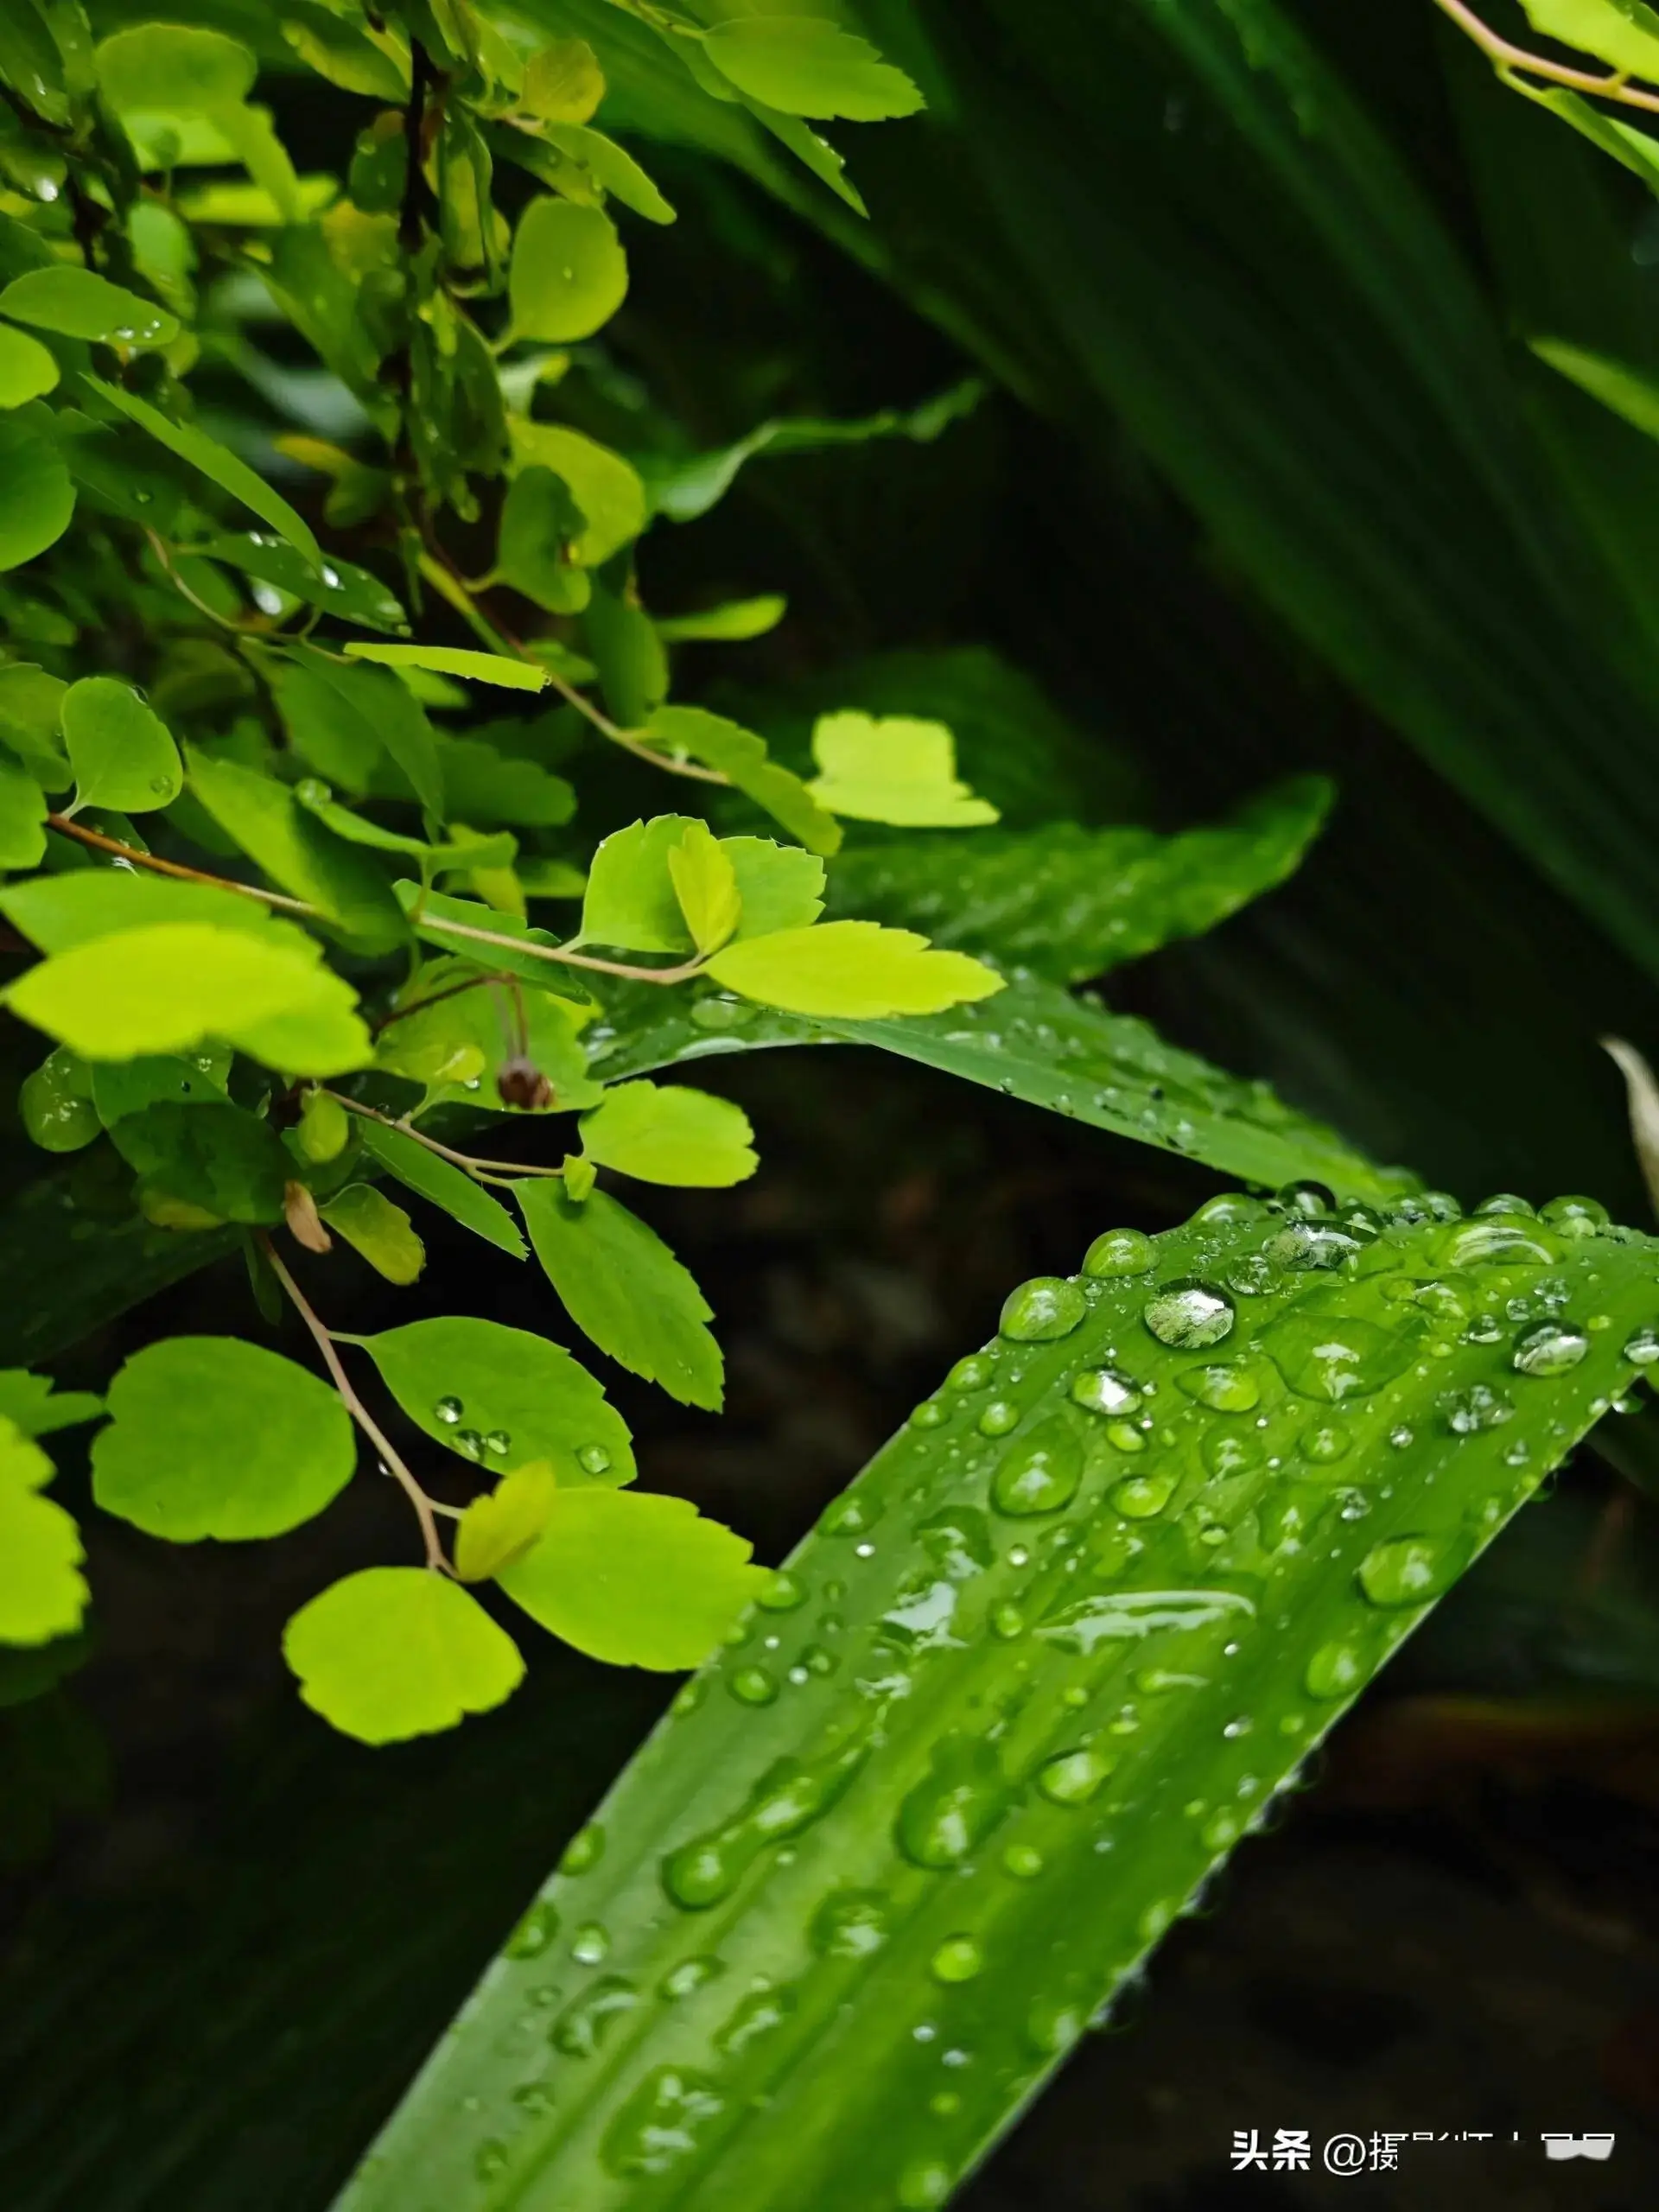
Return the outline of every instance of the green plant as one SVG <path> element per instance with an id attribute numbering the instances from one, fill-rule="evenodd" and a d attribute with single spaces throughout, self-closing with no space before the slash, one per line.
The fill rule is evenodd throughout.
<path id="1" fill-rule="evenodd" d="M 353 1479 L 359 1433 L 413 1505 L 425 1563 L 371 1565 L 318 1594 L 289 1623 L 285 1651 L 308 1703 L 369 1744 L 448 1728 L 515 1688 L 518 1613 L 603 1661 L 701 1674 L 507 1946 L 507 1960 L 346 2194 L 353 2207 L 940 2203 L 1421 1615 L 1654 1354 L 1655 1248 L 1585 1199 L 1458 1205 L 1073 987 L 1218 921 L 1295 869 L 1330 804 L 1321 780 L 1281 785 L 1227 823 L 1176 836 L 1071 823 L 1029 696 L 1014 712 L 1041 810 L 997 827 L 1003 761 L 954 737 L 934 667 L 919 713 L 837 696 L 804 743 L 671 696 L 671 647 L 765 635 L 785 607 L 753 593 L 665 616 L 643 591 L 636 551 L 652 524 L 695 522 L 768 454 L 954 435 L 983 386 L 846 420 L 782 416 L 711 447 L 622 378 L 601 339 L 628 295 L 628 225 L 672 222 L 664 192 L 594 115 L 712 147 L 846 237 L 862 203 L 816 123 L 910 116 L 917 86 L 849 29 L 803 8 L 294 3 L 277 28 L 232 5 L 208 29 L 39 0 L 0 24 L 0 860 L 10 1013 L 55 1041 L 20 1093 L 28 1132 L 63 1162 L 18 1201 L 18 1247 L 53 1255 L 9 1339 L 34 1363 L 191 1268 L 239 1252 L 269 1328 L 310 1338 L 311 1365 L 236 1336 L 163 1338 L 131 1357 L 101 1402 L 16 1368 L 0 1376 L 0 1639 L 49 1655 L 86 1606 L 79 1544 L 36 1438 L 109 1414 L 92 1447 L 97 1504 L 166 1541 L 251 1541 L 302 1525 Z M 348 1251 L 401 1287 L 425 1265 L 411 1195 L 552 1285 L 571 1325 L 615 1363 L 693 1407 L 720 1406 L 722 1361 L 697 1284 L 610 1180 L 726 1188 L 755 1169 L 748 1120 L 725 1098 L 651 1077 L 716 1052 L 873 1044 L 1281 1193 L 1211 1201 L 1185 1230 L 1097 1238 L 1078 1277 L 1033 1282 L 777 1577 L 683 1499 L 635 1494 L 630 1432 L 593 1374 L 538 1332 L 462 1314 L 353 1332 Z M 1363 299 L 1422 378 L 1435 436 L 1474 464 L 1503 563 L 1476 582 L 1465 635 L 1414 574 L 1382 601 L 1311 460 L 1296 531 L 1249 507 L 1224 428 L 1255 428 L 1249 404 L 1118 359 L 1120 390 L 1261 563 L 1268 594 L 1341 639 L 1346 669 L 1648 956 L 1643 906 L 1485 745 L 1497 701 L 1519 690 L 1527 743 L 1545 753 L 1573 689 L 1491 666 L 1491 616 L 1553 575 L 1554 548 L 1503 537 L 1526 504 L 1443 346 L 1502 380 L 1462 293 L 1425 340 L 1389 285 L 1433 294 L 1450 265 L 1429 228 L 1398 223 L 1382 151 L 1348 133 L 1326 241 L 1388 264 Z M 1152 12 L 1325 222 L 1314 165 L 1252 77 L 1305 92 L 1313 65 L 1265 7 L 1248 70 L 1203 10 Z M 330 175 L 300 175 L 255 87 L 261 60 L 314 72 L 351 124 Z M 1029 334 L 944 289 L 929 302 L 1015 388 L 1033 389 Z M 374 1408 L 378 1385 L 423 1439 L 488 1485 L 450 1504 Z M 666 772 L 688 811 L 650 816 L 638 793 Z M 1430 644 L 1463 718 L 1416 687 Z M 574 929 L 532 924 L 532 907 L 581 900 Z M 1421 522 L 1404 492 L 1388 508 L 1402 544 Z M 1166 281 L 1129 254 L 1146 304 Z M 927 44 L 897 10 L 892 50 Z"/>

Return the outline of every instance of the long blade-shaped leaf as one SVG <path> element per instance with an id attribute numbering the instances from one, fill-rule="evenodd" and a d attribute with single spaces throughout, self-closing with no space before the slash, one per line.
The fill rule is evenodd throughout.
<path id="1" fill-rule="evenodd" d="M 1300 1215 L 1226 1198 L 1156 1241 L 1121 1231 L 1090 1248 L 1095 1274 L 1025 1285 L 1008 1300 L 998 1339 L 954 1370 L 799 1548 L 772 1592 L 684 1694 L 544 1891 L 340 2203 L 347 2212 L 741 2212 L 940 2205 L 1411 1629 L 1659 1347 L 1659 1244 L 1597 1226 L 1583 1202 L 1452 1222 Z"/>

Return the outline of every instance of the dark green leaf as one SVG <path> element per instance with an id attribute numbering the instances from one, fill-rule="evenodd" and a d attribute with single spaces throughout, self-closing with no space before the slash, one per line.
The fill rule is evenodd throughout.
<path id="1" fill-rule="evenodd" d="M 194 1206 L 221 1220 L 272 1225 L 283 1219 L 284 1188 L 293 1166 L 279 1138 L 264 1120 L 227 1102 L 170 1102 L 149 1103 L 124 1114 L 111 1127 L 111 1141 L 141 1178 L 141 1187 Z"/>
<path id="2" fill-rule="evenodd" d="M 514 1220 L 499 1201 L 473 1177 L 413 1138 L 376 1122 L 360 1122 L 364 1147 L 391 1174 L 492 1244 L 518 1260 L 527 1257 L 526 1248 Z"/>
<path id="3" fill-rule="evenodd" d="M 0 417 L 0 573 L 22 566 L 53 545 L 67 530 L 75 503 L 74 489 L 50 429 L 50 419 L 38 401 Z"/>
<path id="4" fill-rule="evenodd" d="M 770 759 L 765 740 L 729 720 L 697 708 L 658 707 L 642 734 L 671 757 L 688 758 L 719 771 L 772 817 L 810 851 L 824 856 L 836 853 L 842 842 L 841 828 L 811 791 L 793 773 Z"/>
<path id="5" fill-rule="evenodd" d="M 330 556 L 315 569 L 285 541 L 252 531 L 221 533 L 207 538 L 196 550 L 208 557 L 230 563 L 251 575 L 307 604 L 315 606 L 345 621 L 397 634 L 407 634 L 410 625 L 400 601 L 371 572 Z"/>

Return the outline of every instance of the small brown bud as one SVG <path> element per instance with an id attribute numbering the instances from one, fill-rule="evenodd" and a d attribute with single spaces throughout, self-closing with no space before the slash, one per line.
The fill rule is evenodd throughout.
<path id="1" fill-rule="evenodd" d="M 332 1250 L 333 1238 L 320 1217 L 312 1193 L 305 1185 L 295 1179 L 285 1184 L 284 1216 L 288 1230 L 302 1247 L 315 1253 L 324 1254 Z"/>
<path id="2" fill-rule="evenodd" d="M 505 1104 L 527 1110 L 543 1109 L 553 1105 L 556 1095 L 553 1083 L 528 1058 L 519 1054 L 503 1062 L 498 1072 L 497 1089 Z"/>

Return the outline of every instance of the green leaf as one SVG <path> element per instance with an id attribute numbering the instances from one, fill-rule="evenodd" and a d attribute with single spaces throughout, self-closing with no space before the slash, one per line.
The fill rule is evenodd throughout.
<path id="1" fill-rule="evenodd" d="M 988 387 L 977 378 L 966 379 L 912 410 L 886 410 L 868 417 L 842 422 L 811 416 L 766 420 L 734 444 L 690 455 L 643 455 L 639 461 L 654 511 L 680 523 L 700 518 L 722 499 L 747 461 L 762 454 L 787 455 L 894 438 L 929 445 L 979 406 Z"/>
<path id="2" fill-rule="evenodd" d="M 85 1071 L 91 1092 L 105 1128 L 155 1104 L 222 1104 L 227 1098 L 226 1084 L 232 1065 L 232 1054 L 223 1048 L 189 1058 L 166 1056 L 105 1064 Z"/>
<path id="3" fill-rule="evenodd" d="M 501 1587 L 540 1624 L 588 1656 L 613 1664 L 676 1671 L 701 1664 L 772 1578 L 750 1563 L 753 1546 L 719 1523 L 702 1519 L 690 1502 L 676 1497 L 589 1491 L 554 1492 L 540 1540 L 497 1573 Z"/>
<path id="4" fill-rule="evenodd" d="M 166 346 L 180 334 L 178 318 L 156 304 L 86 269 L 61 264 L 27 272 L 0 289 L 0 316 L 72 338 L 136 347 Z"/>
<path id="5" fill-rule="evenodd" d="M 1645 435 L 1659 439 L 1659 376 L 1553 337 L 1529 340 L 1530 349 L 1541 359 Z"/>
<path id="6" fill-rule="evenodd" d="M 732 601 L 677 617 L 656 617 L 658 635 L 666 642 L 743 642 L 769 634 L 785 616 L 788 602 L 783 594 L 767 594 Z"/>
<path id="7" fill-rule="evenodd" d="M 11 1421 L 0 1416 L 0 1645 L 40 1645 L 79 1629 L 90 1593 L 79 1570 L 84 1556 L 76 1525 L 68 1512 L 36 1493 L 53 1476 L 52 1462 Z"/>
<path id="8" fill-rule="evenodd" d="M 650 616 L 639 601 L 630 581 L 613 589 L 603 581 L 594 578 L 583 614 L 582 639 L 584 650 L 595 666 L 612 720 L 632 730 L 645 723 L 665 697 L 670 683 L 668 657 Z"/>
<path id="9" fill-rule="evenodd" d="M 502 1703 L 523 1680 L 524 1663 L 513 1643 L 469 1593 L 446 1578 L 423 1567 L 371 1567 L 333 1584 L 292 1617 L 283 1635 L 283 1656 L 298 1679 L 302 1700 L 338 1730 L 370 1745 L 384 1745 L 437 1732 Z"/>
<path id="10" fill-rule="evenodd" d="M 787 116 L 869 122 L 912 115 L 925 105 L 918 89 L 902 71 L 881 60 L 876 48 L 830 22 L 805 16 L 743 15 L 717 23 L 709 31 L 702 51 L 741 92 Z"/>
<path id="11" fill-rule="evenodd" d="M 67 527 L 75 503 L 75 489 L 49 427 L 50 419 L 38 402 L 0 417 L 0 573 L 21 567 L 55 543 Z"/>
<path id="12" fill-rule="evenodd" d="M 518 827 L 558 827 L 569 821 L 575 810 L 575 793 L 569 782 L 534 760 L 505 755 L 482 738 L 443 738 L 439 744 L 439 766 L 448 815 L 474 823 L 509 823 Z"/>
<path id="13" fill-rule="evenodd" d="M 80 1391 L 58 1392 L 51 1378 L 19 1369 L 0 1370 L 0 1422 L 9 1422 L 28 1438 L 34 1439 L 100 1417 L 105 1409 L 103 1399 L 95 1394 Z"/>
<path id="14" fill-rule="evenodd" d="M 645 488 L 637 470 L 620 455 L 565 425 L 533 422 L 514 416 L 510 423 L 512 447 L 520 467 L 542 467 L 561 479 L 568 486 L 587 524 L 574 549 L 574 558 L 585 568 L 600 567 L 639 536 L 649 519 Z"/>
<path id="15" fill-rule="evenodd" d="M 418 645 L 378 645 L 353 640 L 346 645 L 345 652 L 354 660 L 376 663 L 394 669 L 411 667 L 518 690 L 538 691 L 545 688 L 549 679 L 546 671 L 534 663 L 472 649 Z"/>
<path id="16" fill-rule="evenodd" d="M 188 748 L 189 789 L 217 824 L 274 881 L 315 908 L 366 950 L 385 951 L 405 940 L 407 932 L 402 911 L 384 875 L 354 846 L 332 835 L 285 785 L 264 774 L 192 747 Z"/>
<path id="17" fill-rule="evenodd" d="M 836 912 L 926 930 L 935 941 L 1018 961 L 1052 981 L 1078 982 L 1180 938 L 1200 935 L 1291 874 L 1323 824 L 1332 798 L 1328 784 L 1306 778 L 1266 793 L 1233 821 L 1166 837 L 1137 828 L 1086 830 L 1063 823 L 1033 832 L 984 832 L 966 843 L 935 839 L 889 842 L 844 854 L 831 872 L 832 906 Z"/>
<path id="18" fill-rule="evenodd" d="M 327 788 L 308 778 L 293 789 L 296 800 L 335 836 L 370 849 L 415 859 L 435 874 L 512 867 L 517 855 L 517 841 L 505 832 L 486 836 L 460 835 L 439 843 L 397 832 L 322 795 Z"/>
<path id="19" fill-rule="evenodd" d="M 69 1154 L 83 1149 L 104 1134 L 104 1124 L 93 1103 L 93 1072 L 78 1056 L 60 1046 L 23 1079 L 17 1097 L 19 1116 L 30 1142 L 50 1154 Z"/>
<path id="20" fill-rule="evenodd" d="M 668 853 L 680 845 L 691 826 L 691 817 L 668 816 L 635 823 L 601 841 L 590 865 L 582 917 L 581 941 L 639 951 L 687 951 L 693 944 L 669 869 Z"/>
<path id="21" fill-rule="evenodd" d="M 690 1088 L 633 1081 L 607 1090 L 599 1108 L 582 1117 L 584 1154 L 593 1162 L 645 1181 L 681 1186 L 727 1187 L 752 1176 L 759 1163 L 751 1142 L 753 1133 L 745 1113 L 733 1103 Z"/>
<path id="22" fill-rule="evenodd" d="M 99 92 L 112 110 L 208 111 L 242 101 L 253 86 L 258 69 L 255 54 L 238 41 L 216 30 L 159 21 L 118 30 L 100 42 L 95 55 Z"/>
<path id="23" fill-rule="evenodd" d="M 680 842 L 668 849 L 665 858 L 674 892 L 692 943 L 699 952 L 713 952 L 734 935 L 741 915 L 742 902 L 733 860 L 706 825 L 695 820 L 689 823 Z"/>
<path id="24" fill-rule="evenodd" d="M 628 1428 L 598 1383 L 563 1348 L 537 1334 L 481 1319 L 455 1317 L 423 1320 L 360 1340 L 398 1404 L 427 1435 L 467 1459 L 502 1474 L 531 1463 L 548 1463 L 563 1485 L 622 1484 L 633 1481 L 636 1471 Z"/>
<path id="25" fill-rule="evenodd" d="M 608 1194 L 597 1191 L 579 1205 L 571 1202 L 552 1180 L 517 1182 L 514 1186 L 534 1250 L 572 1319 L 595 1344 L 631 1371 L 658 1384 L 680 1401 L 715 1411 L 721 1406 L 723 1369 L 719 1346 L 704 1325 L 713 1317 L 694 1279 L 653 1231 Z"/>
<path id="26" fill-rule="evenodd" d="M 1342 1225 L 1228 1196 L 1163 1236 L 1113 1230 L 1090 1249 L 1094 1272 L 1016 1289 L 993 1342 L 953 1370 L 821 1522 L 595 1815 L 606 1844 L 544 1887 L 539 1916 L 606 1929 L 605 1974 L 647 1991 L 688 1958 L 715 1952 L 726 1971 L 675 2005 L 642 2009 L 603 2056 L 543 2055 L 544 2109 L 525 2116 L 518 2021 L 547 1961 L 498 1959 L 340 2198 L 340 2212 L 470 2201 L 479 2143 L 499 2144 L 490 2188 L 527 2212 L 582 2202 L 600 2158 L 615 2204 L 671 2196 L 732 2211 L 942 2204 L 1020 2112 L 1412 1630 L 1630 1381 L 1655 1344 L 1656 1244 L 1526 1217 Z M 836 1667 L 822 1672 L 820 1611 L 833 1602 Z M 938 2050 L 972 2051 L 938 2100 Z M 765 2036 L 755 2031 L 754 1991 L 770 1994 Z"/>
<path id="27" fill-rule="evenodd" d="M 152 438 L 261 518 L 319 571 L 322 564 L 321 552 L 308 525 L 279 494 L 234 454 L 192 424 L 176 423 L 140 397 L 88 373 L 84 380 L 100 399 L 135 423 Z"/>
<path id="28" fill-rule="evenodd" d="M 565 344 L 591 336 L 610 320 L 626 296 L 628 275 L 626 257 L 613 224 L 601 210 L 548 196 L 534 200 L 521 218 L 514 238 L 509 275 L 509 297 L 515 337 Z"/>
<path id="29" fill-rule="evenodd" d="M 742 906 L 735 937 L 740 940 L 809 926 L 823 911 L 825 874 L 823 860 L 811 854 L 763 838 L 741 836 L 721 839 L 721 848 L 733 864 Z"/>
<path id="30" fill-rule="evenodd" d="M 20 407 L 54 389 L 60 377 L 58 364 L 49 350 L 22 331 L 0 327 L 0 409 L 10 410 Z"/>
<path id="31" fill-rule="evenodd" d="M 404 880 L 394 887 L 418 937 L 485 969 L 515 975 L 535 986 L 539 993 L 563 994 L 587 1004 L 585 992 L 572 969 L 539 955 L 533 948 L 557 949 L 560 941 L 506 913 L 470 899 L 460 899 Z"/>
<path id="32" fill-rule="evenodd" d="M 183 787 L 183 768 L 176 745 L 165 724 L 133 687 L 108 677 L 90 677 L 72 684 L 61 702 L 61 728 L 76 780 L 76 806 L 95 805 L 131 813 L 152 811 L 169 805 Z"/>
<path id="33" fill-rule="evenodd" d="M 283 1220 L 285 1186 L 292 1173 L 292 1163 L 279 1138 L 265 1120 L 226 1101 L 202 1103 L 172 1100 L 138 1106 L 113 1122 L 110 1135 L 118 1151 L 141 1178 L 140 1192 L 153 1192 L 197 1208 L 218 1219 L 269 1225 Z"/>
<path id="34" fill-rule="evenodd" d="M 831 855 L 840 848 L 841 829 L 807 785 L 791 772 L 770 759 L 765 740 L 738 724 L 700 709 L 668 706 L 657 709 L 642 734 L 674 757 L 692 759 L 718 770 L 778 821 L 810 851 Z"/>
<path id="35" fill-rule="evenodd" d="M 1544 35 L 1607 61 L 1617 71 L 1659 82 L 1659 15 L 1640 0 L 1522 0 L 1522 7 L 1534 29 Z"/>
<path id="36" fill-rule="evenodd" d="M 405 1212 L 378 1190 L 365 1184 L 349 1185 L 319 1209 L 322 1220 L 340 1236 L 385 1280 L 397 1286 L 408 1286 L 417 1280 L 425 1268 L 425 1248 Z"/>
<path id="37" fill-rule="evenodd" d="M 559 37 L 537 50 L 526 60 L 519 103 L 524 111 L 544 121 L 586 124 L 598 109 L 605 92 L 605 79 L 593 48 L 579 37 Z"/>
<path id="38" fill-rule="evenodd" d="M 60 706 L 67 684 L 40 667 L 22 661 L 0 666 L 0 744 L 7 747 L 45 789 L 54 792 L 67 788 L 73 779 L 60 737 Z"/>
<path id="39" fill-rule="evenodd" d="M 249 933 L 315 961 L 317 949 L 301 930 L 274 919 L 269 908 L 257 899 L 208 885 L 174 880 L 125 868 L 89 868 L 0 888 L 0 912 L 43 953 L 60 953 L 118 932 L 159 924 L 191 923 Z"/>
<path id="40" fill-rule="evenodd" d="M 557 1485 L 551 1466 L 540 1461 L 528 1463 L 504 1478 L 493 1491 L 471 1502 L 456 1526 L 454 1551 L 456 1573 L 462 1581 L 474 1582 L 491 1579 L 531 1548 L 547 1525 Z"/>
<path id="41" fill-rule="evenodd" d="M 662 226 L 677 220 L 676 211 L 647 174 L 624 148 L 603 134 L 576 123 L 554 121 L 544 126 L 542 135 L 545 142 L 584 168 L 600 187 L 643 218 Z"/>
<path id="42" fill-rule="evenodd" d="M 92 1454 L 93 1495 L 99 1506 L 150 1534 L 175 1542 L 252 1540 L 283 1534 L 320 1514 L 350 1481 L 357 1451 L 352 1421 L 339 1396 L 318 1377 L 272 1351 L 228 1336 L 174 1337 L 149 1345 L 128 1359 L 115 1376 L 107 1396 L 111 1421 L 95 1438 Z"/>
<path id="43" fill-rule="evenodd" d="M 301 953 L 290 940 L 197 923 L 161 924 L 103 936 L 49 957 L 13 982 L 3 995 L 13 1012 L 91 1060 L 128 1059 L 142 1054 L 186 1052 L 213 1039 L 222 1039 L 289 1075 L 331 1076 L 368 1063 L 372 1047 L 349 985 L 319 963 L 320 947 Z"/>
<path id="44" fill-rule="evenodd" d="M 46 852 L 45 821 L 48 809 L 45 795 L 33 777 L 10 755 L 0 753 L 0 869 L 24 869 L 37 867 Z"/>
<path id="45" fill-rule="evenodd" d="M 257 531 L 218 533 L 203 541 L 195 550 L 209 558 L 230 563 L 249 575 L 305 603 L 314 605 L 342 621 L 406 636 L 410 626 L 405 611 L 395 595 L 369 571 L 330 556 L 315 569 L 288 543 Z"/>
<path id="46" fill-rule="evenodd" d="M 527 1256 L 527 1249 L 514 1220 L 503 1205 L 473 1177 L 413 1138 L 381 1123 L 364 1120 L 360 1123 L 364 1148 L 397 1179 L 501 1250 L 521 1261 Z"/>
<path id="47" fill-rule="evenodd" d="M 955 736 L 944 723 L 894 716 L 874 718 L 855 710 L 821 716 L 813 731 L 813 754 L 822 773 L 806 788 L 822 806 L 836 815 L 901 826 L 965 828 L 996 822 L 999 810 L 976 796 L 956 776 Z"/>
<path id="48" fill-rule="evenodd" d="M 445 817 L 445 790 L 437 740 L 423 709 L 397 675 L 367 666 L 346 666 L 312 648 L 300 647 L 288 662 L 276 664 L 271 677 L 284 720 L 296 748 L 322 775 L 357 791 L 365 789 L 380 752 L 388 754 L 423 808 L 441 823 Z"/>
<path id="49" fill-rule="evenodd" d="M 929 1014 L 988 996 L 1004 988 L 1002 977 L 962 953 L 933 950 L 924 938 L 910 931 L 885 929 L 872 922 L 839 921 L 750 938 L 728 947 L 707 963 L 709 976 L 731 990 L 785 1011 L 862 1020 L 899 1014 Z"/>
<path id="50" fill-rule="evenodd" d="M 499 521 L 496 574 L 514 589 L 550 612 L 578 613 L 588 602 L 591 588 L 587 572 L 573 562 L 572 550 L 585 527 L 585 518 L 563 480 L 544 466 L 522 467 L 509 486 Z"/>

